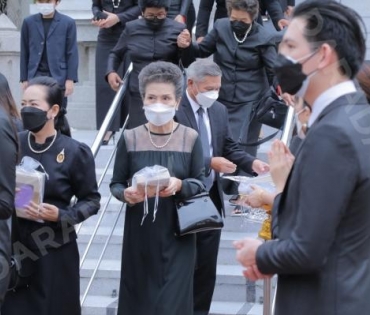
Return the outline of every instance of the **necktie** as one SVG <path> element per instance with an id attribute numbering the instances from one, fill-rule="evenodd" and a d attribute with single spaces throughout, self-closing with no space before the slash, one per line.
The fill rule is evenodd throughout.
<path id="1" fill-rule="evenodd" d="M 207 129 L 205 124 L 203 114 L 204 114 L 204 110 L 201 106 L 197 111 L 198 113 L 198 127 L 203 149 L 203 154 L 205 158 L 210 156 L 210 146 Z M 205 175 L 205 179 L 204 184 L 206 185 L 206 189 L 209 190 L 212 186 L 212 178 L 209 173 Z"/>

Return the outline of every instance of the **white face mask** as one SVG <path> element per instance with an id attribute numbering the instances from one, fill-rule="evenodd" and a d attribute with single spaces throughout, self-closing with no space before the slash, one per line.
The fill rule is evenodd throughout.
<path id="1" fill-rule="evenodd" d="M 39 12 L 40 13 L 45 16 L 45 15 L 49 15 L 55 12 L 55 7 L 53 3 L 36 3 L 37 8 Z"/>
<path id="2" fill-rule="evenodd" d="M 217 91 L 213 90 L 211 91 L 204 92 L 200 92 L 196 95 L 196 99 L 198 103 L 198 104 L 204 108 L 208 108 L 212 106 L 217 99 L 219 95 L 219 94 Z"/>
<path id="3" fill-rule="evenodd" d="M 174 106 L 167 105 L 160 103 L 154 103 L 156 104 L 147 105 L 143 106 L 146 118 L 149 122 L 156 126 L 160 126 L 164 125 L 172 120 L 175 115 L 176 110 Z"/>

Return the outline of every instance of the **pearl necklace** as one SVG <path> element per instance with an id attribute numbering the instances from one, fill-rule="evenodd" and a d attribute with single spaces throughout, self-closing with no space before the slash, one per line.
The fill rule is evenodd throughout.
<path id="1" fill-rule="evenodd" d="M 236 35 L 234 31 L 233 34 L 236 41 L 240 44 L 244 43 L 244 42 L 246 39 L 251 30 L 252 26 L 252 23 L 246 32 L 242 40 L 239 40 Z"/>
<path id="2" fill-rule="evenodd" d="M 120 5 L 121 0 L 118 0 L 118 2 L 116 5 L 115 0 L 112 0 L 113 7 L 116 9 L 118 9 Z"/>
<path id="3" fill-rule="evenodd" d="M 162 145 L 159 145 L 155 144 L 151 136 L 150 128 L 149 127 L 149 123 L 148 126 L 148 131 L 149 139 L 151 143 L 154 147 L 159 149 L 163 148 L 168 145 L 168 144 L 171 139 L 174 132 L 174 123 L 172 120 L 172 130 L 170 135 L 166 142 Z"/>
<path id="4" fill-rule="evenodd" d="M 57 131 L 55 129 L 55 133 L 53 139 L 49 145 L 45 149 L 38 151 L 32 148 L 31 144 L 30 139 L 31 132 L 28 133 L 28 145 L 30 149 L 33 153 L 40 154 L 45 152 L 50 149 L 50 148 L 54 143 L 56 139 L 57 135 Z"/>

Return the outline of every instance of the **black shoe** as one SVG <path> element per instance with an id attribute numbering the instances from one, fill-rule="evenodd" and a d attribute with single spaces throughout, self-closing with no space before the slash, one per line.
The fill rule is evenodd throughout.
<path id="1" fill-rule="evenodd" d="M 107 131 L 104 138 L 102 142 L 102 145 L 108 145 L 110 141 L 111 138 L 113 138 L 113 144 L 115 144 L 115 131 L 111 132 L 113 131 Z"/>

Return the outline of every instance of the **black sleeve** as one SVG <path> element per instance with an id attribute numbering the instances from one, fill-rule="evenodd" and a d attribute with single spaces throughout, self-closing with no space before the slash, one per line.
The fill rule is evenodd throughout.
<path id="1" fill-rule="evenodd" d="M 92 10 L 93 16 L 95 16 L 101 12 L 102 12 L 101 0 L 92 0 Z"/>
<path id="2" fill-rule="evenodd" d="M 266 9 L 269 15 L 270 16 L 276 30 L 279 31 L 280 31 L 280 29 L 278 25 L 278 22 L 282 19 L 284 19 L 284 14 L 281 6 L 279 2 L 279 0 L 262 0 L 263 5 Z"/>
<path id="3" fill-rule="evenodd" d="M 203 37 L 208 33 L 209 22 L 212 9 L 214 4 L 214 0 L 201 0 L 199 5 L 199 9 L 196 22 L 196 38 Z"/>
<path id="4" fill-rule="evenodd" d="M 305 147 L 310 148 L 300 152 L 299 164 L 294 166 L 299 168 L 299 182 L 295 183 L 299 192 L 299 202 L 296 211 L 297 215 L 294 227 L 288 237 L 267 242 L 261 245 L 257 251 L 256 259 L 259 270 L 265 274 L 299 274 L 317 272 L 324 264 L 337 235 L 339 225 L 351 203 L 353 194 L 360 176 L 360 163 L 357 159 L 357 154 L 351 143 L 351 139 L 336 126 L 325 125 L 319 129 L 312 130 L 313 134 L 305 139 Z M 289 181 L 284 192 L 285 198 L 289 199 Z"/>
<path id="5" fill-rule="evenodd" d="M 140 8 L 136 5 L 133 4 L 133 6 L 123 12 L 117 14 L 118 17 L 121 23 L 121 24 L 125 26 L 127 22 L 137 19 L 141 14 L 141 12 Z"/>
<path id="6" fill-rule="evenodd" d="M 123 133 L 118 143 L 113 172 L 113 176 L 110 183 L 110 190 L 113 196 L 117 199 L 121 201 L 125 202 L 124 197 L 124 190 L 128 187 L 129 173 L 128 169 L 129 167 L 128 162 L 128 157 L 125 139 Z"/>
<path id="7" fill-rule="evenodd" d="M 17 151 L 18 147 L 15 133 L 8 117 L 6 117 L 4 112 L 0 112 L 0 143 L 1 145 L 0 162 L 0 221 L 8 218 L 11 216 L 14 209 L 15 191 L 15 182 L 16 172 L 15 170 L 17 162 Z"/>
<path id="8" fill-rule="evenodd" d="M 70 170 L 71 180 L 71 184 L 74 195 L 77 199 L 77 202 L 73 205 L 69 206 L 65 209 L 59 209 L 59 223 L 66 222 L 73 224 L 77 224 L 85 220 L 89 217 L 97 213 L 100 207 L 100 199 L 101 197 L 98 191 L 96 179 L 95 166 L 95 162 L 90 149 L 86 144 L 80 143 L 74 158 L 72 169 Z"/>
<path id="9" fill-rule="evenodd" d="M 179 14 L 187 18 L 187 16 L 191 2 L 193 0 L 181 0 L 181 6 Z"/>
<path id="10" fill-rule="evenodd" d="M 198 44 L 198 43 L 194 42 L 191 44 L 191 48 L 193 53 L 196 57 L 204 58 L 208 57 L 213 54 L 216 50 L 216 46 L 219 38 L 217 26 L 218 26 L 218 21 L 216 21 L 214 25 L 214 27 L 205 37 L 202 42 Z"/>
<path id="11" fill-rule="evenodd" d="M 129 35 L 128 36 L 127 26 L 122 33 L 116 45 L 115 46 L 111 51 L 108 58 L 106 76 L 110 73 L 113 72 L 117 72 L 119 67 L 121 64 L 124 58 L 125 53 L 127 52 L 127 39 Z"/>
<path id="12" fill-rule="evenodd" d="M 240 149 L 238 144 L 233 140 L 231 130 L 229 124 L 225 124 L 225 129 L 224 134 L 226 134 L 224 141 L 223 153 L 223 157 L 229 160 L 237 165 L 241 169 L 246 173 L 253 174 L 252 165 L 254 160 L 257 158 L 253 156 Z M 228 113 L 226 108 L 224 108 L 223 116 L 226 122 L 228 122 Z"/>
<path id="13" fill-rule="evenodd" d="M 277 57 L 277 49 L 275 43 L 271 40 L 266 44 L 264 45 L 259 47 L 260 51 L 260 55 L 265 69 L 270 86 L 276 87 L 277 86 L 277 82 L 275 76 L 273 68 Z"/>

